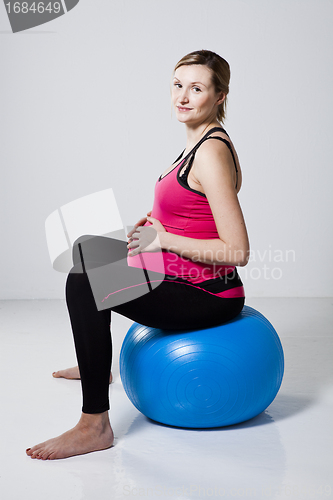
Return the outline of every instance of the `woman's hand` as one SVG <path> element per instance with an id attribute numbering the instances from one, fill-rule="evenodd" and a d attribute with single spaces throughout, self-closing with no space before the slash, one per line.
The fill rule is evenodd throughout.
<path id="1" fill-rule="evenodd" d="M 144 251 L 147 252 L 153 252 L 161 250 L 161 247 L 159 237 L 159 233 L 166 232 L 164 227 L 161 222 L 154 218 L 147 216 L 146 221 L 150 222 L 151 225 L 149 226 L 136 225 L 132 231 L 127 235 L 130 236 L 127 247 L 129 250 L 129 256 L 133 256 L 138 254 Z"/>
<path id="2" fill-rule="evenodd" d="M 127 235 L 128 238 L 131 238 L 134 232 L 136 231 L 137 227 L 142 226 L 147 222 L 147 217 L 143 217 L 145 218 L 141 218 L 134 226 L 134 227 Z M 150 210 L 147 214 L 147 216 L 150 216 L 152 212 Z"/>

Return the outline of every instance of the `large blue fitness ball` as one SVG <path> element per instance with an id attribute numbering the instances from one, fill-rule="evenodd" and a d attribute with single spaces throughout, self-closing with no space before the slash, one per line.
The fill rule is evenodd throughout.
<path id="1" fill-rule="evenodd" d="M 284 368 L 284 360 L 283 351 L 279 337 L 271 324 L 261 313 L 245 305 L 242 312 L 234 319 L 219 326 L 200 330 L 189 330 L 175 331 L 152 328 L 135 323 L 130 328 L 124 340 L 120 355 L 120 375 L 125 390 L 130 400 L 138 410 L 148 417 L 159 422 L 173 426 L 193 428 L 203 428 L 225 426 L 245 421 L 264 411 L 274 399 L 281 385 Z"/>

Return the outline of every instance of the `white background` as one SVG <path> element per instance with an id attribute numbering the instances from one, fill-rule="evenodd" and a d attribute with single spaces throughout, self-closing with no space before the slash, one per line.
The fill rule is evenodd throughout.
<path id="1" fill-rule="evenodd" d="M 56 20 L 24 32 L 12 34 L 4 5 L 0 3 L 1 111 L 1 144 L 0 155 L 1 177 L 1 264 L 0 299 L 63 298 L 66 275 L 52 270 L 46 245 L 44 223 L 48 215 L 62 205 L 85 195 L 113 187 L 124 224 L 133 224 L 152 207 L 154 185 L 158 176 L 172 163 L 185 146 L 185 129 L 171 114 L 169 86 L 174 65 L 186 53 L 203 48 L 215 51 L 228 60 L 232 72 L 226 128 L 237 149 L 243 171 L 243 186 L 239 195 L 249 234 L 253 258 L 247 267 L 239 270 L 245 284 L 247 296 L 323 297 L 332 295 L 332 87 L 332 26 L 333 2 L 328 0 L 277 1 L 265 0 L 169 0 L 164 2 L 155 0 L 81 1 L 73 10 Z"/>

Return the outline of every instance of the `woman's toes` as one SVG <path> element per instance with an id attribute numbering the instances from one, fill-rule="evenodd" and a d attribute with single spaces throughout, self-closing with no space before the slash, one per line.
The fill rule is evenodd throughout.
<path id="1" fill-rule="evenodd" d="M 32 448 L 28 448 L 27 450 L 26 448 L 26 454 L 31 457 L 33 455 L 34 451 Z"/>
<path id="2" fill-rule="evenodd" d="M 40 453 L 39 458 L 43 460 L 47 460 L 49 457 L 51 453 L 50 450 L 46 450 L 42 453 Z"/>
<path id="3" fill-rule="evenodd" d="M 76 367 L 69 368 L 62 370 L 57 371 L 52 373 L 52 375 L 54 378 L 58 378 L 75 379 L 75 380 L 80 379 L 80 374 L 78 366 L 74 366 Z"/>
<path id="4" fill-rule="evenodd" d="M 80 372 L 78 366 L 74 366 L 76 367 L 68 368 L 66 369 L 53 372 L 52 375 L 55 378 L 63 378 L 71 380 L 79 380 L 80 378 Z M 112 381 L 112 373 L 110 373 L 110 377 L 109 382 L 111 385 Z"/>
<path id="5" fill-rule="evenodd" d="M 28 448 L 26 451 L 27 455 L 31 457 L 32 458 L 39 458 L 38 456 L 39 454 L 42 450 L 41 445 L 38 445 L 32 448 Z"/>
<path id="6" fill-rule="evenodd" d="M 52 376 L 55 378 L 73 378 L 71 377 L 70 376 L 70 372 L 69 374 L 68 370 L 60 370 L 52 373 Z"/>

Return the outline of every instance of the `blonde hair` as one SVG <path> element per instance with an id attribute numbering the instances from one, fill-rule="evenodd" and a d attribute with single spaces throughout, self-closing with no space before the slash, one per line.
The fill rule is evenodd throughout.
<path id="1" fill-rule="evenodd" d="M 212 74 L 212 82 L 215 88 L 216 94 L 221 92 L 226 95 L 224 101 L 218 106 L 217 119 L 223 124 L 226 114 L 227 95 L 229 92 L 230 70 L 228 62 L 216 53 L 208 50 L 198 50 L 190 53 L 184 56 L 176 65 L 174 69 L 174 72 L 180 67 L 184 65 L 203 65 L 209 68 Z"/>

